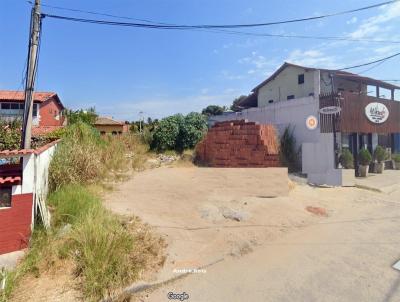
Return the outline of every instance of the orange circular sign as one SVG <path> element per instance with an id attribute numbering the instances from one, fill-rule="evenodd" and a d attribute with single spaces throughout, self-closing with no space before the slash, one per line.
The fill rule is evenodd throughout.
<path id="1" fill-rule="evenodd" d="M 318 121 L 316 117 L 311 115 L 312 116 L 307 117 L 306 121 L 306 125 L 309 130 L 313 130 L 317 128 L 318 124 Z"/>

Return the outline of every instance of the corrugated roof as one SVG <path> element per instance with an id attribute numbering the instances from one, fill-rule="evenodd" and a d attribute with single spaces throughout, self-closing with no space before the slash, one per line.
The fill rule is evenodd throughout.
<path id="1" fill-rule="evenodd" d="M 113 120 L 112 118 L 106 117 L 98 117 L 95 122 L 95 125 L 124 125 L 124 123 L 119 121 Z"/>
<path id="2" fill-rule="evenodd" d="M 296 67 L 308 70 L 319 70 L 328 72 L 332 73 L 336 77 L 364 83 L 365 84 L 378 85 L 383 88 L 392 89 L 400 89 L 400 87 L 386 82 L 368 77 L 366 77 L 356 74 L 344 71 L 331 69 L 314 68 L 306 67 L 286 62 L 276 70 L 271 76 L 251 90 L 254 92 L 260 88 L 276 78 L 278 74 L 280 74 L 285 68 L 289 66 Z"/>

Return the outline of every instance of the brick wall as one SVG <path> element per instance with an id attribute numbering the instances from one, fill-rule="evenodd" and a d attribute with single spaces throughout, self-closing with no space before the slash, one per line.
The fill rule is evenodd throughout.
<path id="1" fill-rule="evenodd" d="M 206 136 L 196 147 L 196 156 L 197 160 L 213 167 L 280 167 L 279 156 L 279 144 L 275 127 L 271 125 L 260 125 L 253 122 L 248 122 L 243 120 L 235 121 L 228 121 L 215 124 L 209 131 Z"/>
<path id="2" fill-rule="evenodd" d="M 31 230 L 32 209 L 33 199 L 33 194 L 12 195 L 12 207 L 0 209 L 0 254 L 2 254 L 20 250 L 27 247 Z"/>

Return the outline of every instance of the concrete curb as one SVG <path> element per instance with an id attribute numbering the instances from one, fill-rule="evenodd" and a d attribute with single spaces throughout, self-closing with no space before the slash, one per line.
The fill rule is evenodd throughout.
<path id="1" fill-rule="evenodd" d="M 120 292 L 116 296 L 110 297 L 100 300 L 100 302 L 107 302 L 118 301 L 118 299 L 125 297 L 125 298 L 149 289 L 155 289 L 162 286 L 173 282 L 183 278 L 191 274 L 192 273 L 184 273 L 168 279 L 162 281 L 151 283 L 140 282 L 132 284 L 132 285 L 127 287 Z M 223 257 L 219 259 L 205 265 L 196 268 L 196 270 L 199 270 L 207 268 L 225 260 Z"/>

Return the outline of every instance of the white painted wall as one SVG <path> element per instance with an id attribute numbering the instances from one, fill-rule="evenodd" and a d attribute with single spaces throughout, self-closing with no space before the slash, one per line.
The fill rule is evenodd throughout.
<path id="1" fill-rule="evenodd" d="M 318 98 L 310 97 L 298 99 L 291 101 L 274 103 L 260 108 L 252 108 L 228 115 L 216 116 L 211 117 L 213 121 L 223 121 L 244 119 L 262 124 L 272 124 L 276 126 L 280 136 L 282 135 L 286 127 L 290 125 L 294 127 L 294 135 L 296 139 L 297 148 L 301 148 L 302 172 L 308 175 L 309 181 L 315 184 L 340 185 L 342 180 L 340 171 L 335 171 L 334 166 L 333 134 L 328 134 L 320 133 L 320 129 L 319 125 L 315 130 L 309 130 L 306 126 L 306 120 L 308 116 L 313 115 L 318 119 L 319 102 Z"/>
<path id="2" fill-rule="evenodd" d="M 263 107 L 269 104 L 269 100 L 276 102 L 285 101 L 292 102 L 295 100 L 287 100 L 287 96 L 294 95 L 296 99 L 302 98 L 310 96 L 310 94 L 319 95 L 316 90 L 319 89 L 319 76 L 318 77 L 318 81 L 316 84 L 315 77 L 316 72 L 319 75 L 319 71 L 305 69 L 300 67 L 288 66 L 272 80 L 258 90 L 258 107 Z M 304 74 L 304 84 L 298 84 L 298 75 Z"/>

